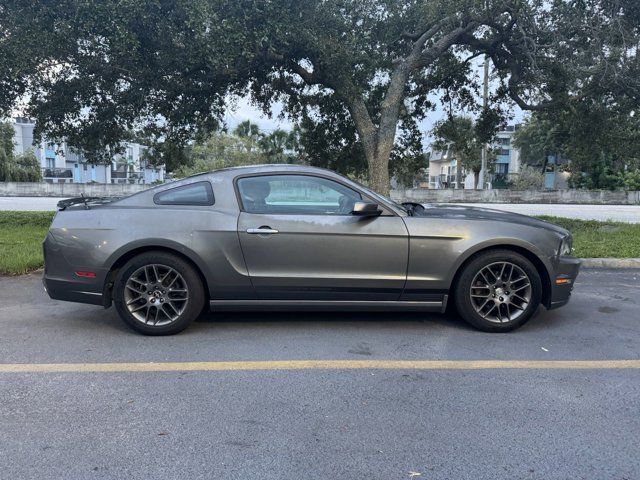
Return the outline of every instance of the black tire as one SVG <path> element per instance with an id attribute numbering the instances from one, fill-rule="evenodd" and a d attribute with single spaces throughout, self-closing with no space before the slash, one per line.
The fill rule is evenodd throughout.
<path id="1" fill-rule="evenodd" d="M 124 322 L 133 329 L 145 335 L 169 335 L 178 333 L 186 328 L 199 316 L 203 309 L 205 301 L 205 291 L 201 280 L 197 272 L 189 263 L 177 256 L 161 251 L 149 251 L 136 256 L 127 262 L 118 272 L 114 285 L 114 301 L 117 312 Z M 179 281 L 185 286 L 187 300 L 178 304 L 174 319 L 162 310 L 159 316 L 164 324 L 153 323 L 146 323 L 128 310 L 126 296 L 127 283 L 134 274 L 144 267 L 151 268 L 152 265 L 169 268 L 180 275 Z M 139 305 L 148 305 L 147 295 L 152 296 L 151 293 L 140 297 Z M 151 283 L 162 286 L 158 279 L 163 274 L 156 274 L 156 279 Z M 157 306 L 152 306 L 152 312 L 159 310 Z M 146 291 L 146 287 L 140 287 L 142 291 Z M 160 306 L 160 298 L 156 305 Z M 166 307 L 172 302 L 167 301 Z M 168 292 L 163 287 L 162 292 Z M 147 307 L 141 307 L 145 312 Z M 164 281 L 168 283 L 172 278 Z"/>
<path id="2" fill-rule="evenodd" d="M 455 286 L 454 297 L 457 310 L 464 320 L 478 329 L 487 332 L 507 332 L 518 328 L 525 324 L 536 312 L 541 302 L 542 290 L 542 284 L 539 273 L 531 261 L 522 255 L 510 250 L 498 249 L 480 253 L 475 256 L 464 266 Z M 507 296 L 496 295 L 497 291 L 495 287 L 502 288 L 494 278 L 500 277 L 500 262 L 507 262 L 518 267 L 528 276 L 530 289 L 526 292 L 530 298 L 528 302 L 522 302 L 518 299 L 519 308 L 514 308 L 513 304 L 508 302 L 509 296 L 513 297 L 513 292 L 506 290 Z M 478 313 L 477 308 L 484 303 L 484 299 L 472 299 L 472 282 L 476 281 L 475 285 L 486 282 L 478 282 L 481 270 L 485 272 L 490 288 L 480 287 L 474 287 L 473 292 L 492 297 L 481 311 L 486 315 L 490 308 L 494 308 L 492 316 L 498 316 L 499 320 L 495 318 L 489 319 Z M 495 268 L 498 273 L 497 277 L 491 278 L 484 268 Z M 506 316 L 506 311 L 516 312 L 513 319 L 503 320 Z M 526 279 L 519 283 L 514 282 L 514 289 L 526 284 Z M 506 298 L 510 309 L 507 310 L 507 305 L 499 305 Z M 506 278 L 506 272 L 502 278 Z M 497 315 L 495 310 L 497 305 Z"/>

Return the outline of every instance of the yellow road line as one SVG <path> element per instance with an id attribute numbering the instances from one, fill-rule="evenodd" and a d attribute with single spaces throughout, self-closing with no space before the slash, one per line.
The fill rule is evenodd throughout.
<path id="1" fill-rule="evenodd" d="M 299 370 L 318 369 L 333 370 L 366 369 L 446 370 L 477 370 L 512 369 L 640 369 L 640 359 L 636 360 L 554 360 L 550 361 L 538 360 L 293 360 L 271 361 L 233 361 L 187 362 L 133 363 L 69 363 L 47 364 L 0 364 L 0 373 L 86 373 L 109 372 L 148 372 L 201 371 L 247 371 L 270 370 Z"/>

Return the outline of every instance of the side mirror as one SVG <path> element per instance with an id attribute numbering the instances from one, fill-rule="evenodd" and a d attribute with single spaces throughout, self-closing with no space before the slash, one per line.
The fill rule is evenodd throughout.
<path id="1" fill-rule="evenodd" d="M 354 207 L 353 205 L 352 215 L 366 217 L 378 216 L 383 212 L 379 208 L 378 204 L 374 203 L 362 202 L 355 202 Z"/>

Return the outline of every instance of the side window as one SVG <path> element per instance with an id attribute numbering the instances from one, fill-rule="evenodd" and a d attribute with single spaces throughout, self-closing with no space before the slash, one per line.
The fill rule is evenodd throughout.
<path id="1" fill-rule="evenodd" d="M 210 182 L 198 182 L 191 184 L 177 187 L 157 193 L 154 197 L 154 203 L 161 205 L 197 205 L 206 206 L 214 204 L 214 195 Z"/>
<path id="2" fill-rule="evenodd" d="M 362 199 L 359 193 L 334 181 L 318 177 L 299 175 L 269 175 L 267 176 L 246 177 L 238 180 L 237 184 L 244 210 L 249 213 L 264 214 L 297 214 L 320 215 L 347 215 L 351 213 L 354 203 Z"/>

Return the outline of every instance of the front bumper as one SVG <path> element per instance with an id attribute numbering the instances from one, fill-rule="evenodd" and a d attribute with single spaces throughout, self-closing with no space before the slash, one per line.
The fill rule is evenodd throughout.
<path id="1" fill-rule="evenodd" d="M 559 257 L 555 275 L 551 280 L 551 294 L 549 303 L 546 309 L 554 309 L 562 306 L 569 302 L 575 281 L 578 275 L 581 263 L 580 259 L 572 257 Z"/>

